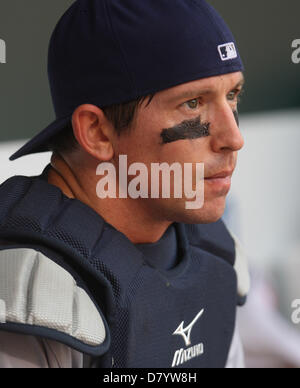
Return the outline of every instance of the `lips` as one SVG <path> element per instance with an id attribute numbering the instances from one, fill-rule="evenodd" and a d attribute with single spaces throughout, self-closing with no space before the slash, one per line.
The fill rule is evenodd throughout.
<path id="1" fill-rule="evenodd" d="M 231 177 L 233 174 L 233 170 L 226 170 L 228 171 L 223 171 L 219 173 L 205 178 L 205 179 L 209 180 L 216 179 L 225 179 Z"/>
<path id="2" fill-rule="evenodd" d="M 217 195 L 227 195 L 231 187 L 231 178 L 233 174 L 233 170 L 227 170 L 218 173 L 209 177 L 205 178 L 205 182 L 210 191 L 215 193 Z"/>

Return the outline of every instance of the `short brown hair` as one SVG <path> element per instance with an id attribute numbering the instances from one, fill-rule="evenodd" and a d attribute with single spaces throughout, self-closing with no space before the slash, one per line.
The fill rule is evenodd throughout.
<path id="1" fill-rule="evenodd" d="M 113 125 L 115 129 L 119 136 L 126 130 L 129 130 L 134 119 L 138 109 L 143 102 L 148 98 L 147 106 L 150 104 L 155 94 L 150 95 L 141 97 L 136 100 L 129 102 L 121 104 L 112 105 L 107 107 L 101 108 L 107 118 Z M 55 153 L 61 154 L 70 152 L 76 150 L 79 146 L 73 132 L 71 119 L 61 132 L 49 141 L 48 146 L 49 150 Z"/>

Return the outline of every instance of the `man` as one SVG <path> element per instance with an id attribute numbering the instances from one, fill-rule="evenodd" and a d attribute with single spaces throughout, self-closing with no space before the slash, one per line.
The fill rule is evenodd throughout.
<path id="1" fill-rule="evenodd" d="M 216 11 L 202 0 L 164 0 L 77 0 L 63 16 L 54 30 L 49 47 L 49 78 L 57 120 L 18 151 L 11 159 L 37 152 L 53 150 L 51 163 L 40 177 L 14 177 L 0 187 L 0 275 L 0 330 L 0 365 L 10 367 L 242 367 L 243 355 L 235 323 L 236 305 L 244 303 L 248 288 L 247 268 L 238 243 L 229 233 L 221 220 L 239 150 L 244 146 L 238 126 L 237 104 L 243 85 L 243 66 L 230 31 Z M 127 195 L 133 186 L 133 174 L 124 177 L 124 157 L 133 170 L 139 163 L 147 173 L 156 165 L 192 167 L 183 179 L 191 188 L 182 195 L 160 195 L 166 183 L 162 174 L 156 183 L 146 174 L 134 188 L 139 195 Z M 186 206 L 199 183 L 203 183 L 205 196 L 203 206 Z M 170 192 L 174 193 L 184 185 L 176 179 L 171 185 Z M 204 177 L 196 169 L 204 163 Z M 112 187 L 117 196 L 106 195 Z"/>

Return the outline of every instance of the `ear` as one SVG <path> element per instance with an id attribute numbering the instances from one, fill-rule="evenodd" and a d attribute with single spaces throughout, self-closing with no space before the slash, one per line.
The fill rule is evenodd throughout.
<path id="1" fill-rule="evenodd" d="M 73 113 L 72 120 L 74 135 L 77 141 L 84 150 L 99 161 L 109 161 L 114 157 L 113 141 L 114 129 L 112 125 L 106 117 L 101 109 L 93 105 L 86 104 L 78 107 Z"/>

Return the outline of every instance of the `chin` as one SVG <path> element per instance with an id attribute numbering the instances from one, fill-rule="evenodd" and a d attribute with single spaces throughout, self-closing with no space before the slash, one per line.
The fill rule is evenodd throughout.
<path id="1" fill-rule="evenodd" d="M 198 214 L 186 215 L 180 222 L 187 224 L 207 224 L 214 223 L 220 220 L 222 217 L 224 213 L 223 211 L 222 213 L 206 214 L 196 215 Z"/>
<path id="2" fill-rule="evenodd" d="M 217 200 L 206 202 L 202 208 L 198 210 L 188 210 L 184 209 L 180 216 L 176 221 L 181 222 L 188 224 L 207 224 L 214 223 L 220 220 L 224 214 L 226 203 L 226 198 L 218 198 Z"/>

